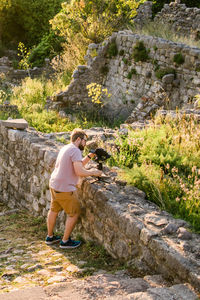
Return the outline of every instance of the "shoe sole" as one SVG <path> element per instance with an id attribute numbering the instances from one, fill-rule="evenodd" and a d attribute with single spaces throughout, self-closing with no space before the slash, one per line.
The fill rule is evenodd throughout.
<path id="1" fill-rule="evenodd" d="M 47 245 L 51 245 L 59 242 L 62 240 L 57 240 L 49 242 L 45 241 L 45 242 Z"/>
<path id="2" fill-rule="evenodd" d="M 64 246 L 60 245 L 60 248 L 63 249 L 73 249 L 78 247 L 82 244 L 81 243 L 75 246 Z"/>

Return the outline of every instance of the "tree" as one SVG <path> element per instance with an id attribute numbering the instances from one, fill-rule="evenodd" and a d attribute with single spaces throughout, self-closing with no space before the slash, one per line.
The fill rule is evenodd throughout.
<path id="1" fill-rule="evenodd" d="M 88 39 L 93 42 L 97 43 L 103 40 L 107 36 L 111 35 L 113 31 L 119 30 L 121 28 L 125 28 L 131 21 L 131 19 L 135 16 L 137 7 L 146 0 L 72 0 L 68 3 L 66 2 L 62 3 L 62 8 L 60 12 L 55 16 L 51 22 L 53 29 L 57 31 L 69 41 L 76 33 L 81 33 L 84 38 Z"/>
<path id="2" fill-rule="evenodd" d="M 19 42 L 23 42 L 27 46 L 31 46 L 37 44 L 41 39 L 44 34 L 48 32 L 50 27 L 49 20 L 55 16 L 61 8 L 61 4 L 64 0 L 0 0 L 0 36 L 4 44 L 11 44 L 18 45 Z"/>
<path id="3" fill-rule="evenodd" d="M 146 0 L 69 0 L 71 1 L 62 3 L 62 9 L 50 22 L 53 29 L 60 35 L 66 39 L 65 53 L 67 57 L 71 57 L 73 52 L 73 60 L 72 64 L 83 61 L 86 49 L 89 43 L 98 43 L 102 41 L 107 37 L 112 34 L 112 32 L 127 28 L 129 24 L 133 22 L 133 18 L 136 14 L 136 8 Z M 75 65 L 71 65 L 72 69 Z"/>

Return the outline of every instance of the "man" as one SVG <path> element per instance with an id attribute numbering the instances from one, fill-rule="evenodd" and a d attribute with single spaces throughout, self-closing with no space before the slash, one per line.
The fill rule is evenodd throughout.
<path id="1" fill-rule="evenodd" d="M 95 154 L 90 152 L 84 159 L 81 152 L 84 148 L 86 146 L 87 136 L 84 131 L 79 129 L 75 129 L 71 135 L 71 143 L 63 147 L 60 151 L 57 158 L 54 171 L 51 175 L 50 181 L 51 205 L 47 220 L 48 234 L 46 238 L 46 244 L 50 245 L 60 241 L 60 248 L 66 249 L 71 248 L 75 248 L 80 246 L 81 242 L 70 239 L 70 235 L 74 228 L 78 220 L 80 213 L 80 206 L 77 195 L 76 186 L 78 182 L 79 176 L 83 177 L 92 176 L 101 176 L 102 171 L 96 169 L 92 170 L 86 170 L 84 167 Z M 58 213 L 58 211 L 64 210 L 68 216 L 66 221 L 64 235 L 62 241 L 60 236 L 54 236 L 53 231 Z"/>

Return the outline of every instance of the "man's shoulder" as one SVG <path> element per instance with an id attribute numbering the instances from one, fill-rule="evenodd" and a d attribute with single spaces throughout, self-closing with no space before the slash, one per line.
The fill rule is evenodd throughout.
<path id="1" fill-rule="evenodd" d="M 81 152 L 79 148 L 77 148 L 73 143 L 69 143 L 71 144 L 65 145 L 62 149 L 65 154 L 66 152 L 69 153 L 76 153 L 77 151 L 77 153 Z"/>

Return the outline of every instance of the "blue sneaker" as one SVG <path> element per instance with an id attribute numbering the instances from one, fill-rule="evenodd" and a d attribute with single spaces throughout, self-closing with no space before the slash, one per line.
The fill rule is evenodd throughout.
<path id="1" fill-rule="evenodd" d="M 61 241 L 60 244 L 60 248 L 65 249 L 71 249 L 79 247 L 81 245 L 81 241 L 77 241 L 73 240 L 70 238 L 69 237 L 68 241 L 65 242 Z"/>
<path id="2" fill-rule="evenodd" d="M 60 242 L 61 238 L 61 236 L 57 236 L 53 235 L 53 237 L 51 237 L 47 236 L 45 242 L 47 245 L 51 245 L 55 243 Z"/>

